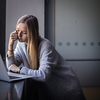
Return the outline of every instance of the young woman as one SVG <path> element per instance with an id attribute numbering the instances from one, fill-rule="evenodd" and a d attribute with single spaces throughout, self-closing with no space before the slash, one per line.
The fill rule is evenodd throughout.
<path id="1" fill-rule="evenodd" d="M 38 21 L 36 17 L 32 15 L 24 15 L 18 20 L 15 31 L 11 33 L 9 41 L 8 50 L 6 59 L 7 67 L 9 71 L 27 75 L 29 75 L 33 76 L 32 80 L 38 81 L 41 85 L 42 83 L 41 91 L 43 90 L 47 91 L 45 93 L 51 97 L 46 100 L 85 100 L 84 94 L 83 93 L 79 82 L 77 77 L 73 71 L 70 66 L 55 49 L 54 47 L 49 40 L 46 39 L 39 36 L 39 30 Z M 13 49 L 14 42 L 17 40 L 18 40 L 17 46 L 16 47 L 14 51 Z M 22 68 L 18 66 L 21 64 L 23 64 Z M 40 92 L 42 93 L 44 92 Z"/>

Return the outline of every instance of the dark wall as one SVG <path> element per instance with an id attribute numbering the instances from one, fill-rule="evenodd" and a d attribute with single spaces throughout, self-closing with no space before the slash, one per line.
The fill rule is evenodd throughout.
<path id="1" fill-rule="evenodd" d="M 0 0 L 0 53 L 4 59 L 5 55 L 5 27 L 6 21 L 5 23 L 6 19 L 6 0 Z"/>
<path id="2" fill-rule="evenodd" d="M 45 37 L 50 40 L 53 44 L 54 46 L 55 44 L 55 0 L 45 0 Z"/>

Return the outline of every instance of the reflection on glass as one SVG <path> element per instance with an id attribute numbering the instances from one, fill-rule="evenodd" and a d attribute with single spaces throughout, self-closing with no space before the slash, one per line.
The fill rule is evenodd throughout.
<path id="1" fill-rule="evenodd" d="M 11 83 L 8 93 L 8 100 L 21 100 L 22 93 L 24 81 L 17 81 L 19 82 Z"/>

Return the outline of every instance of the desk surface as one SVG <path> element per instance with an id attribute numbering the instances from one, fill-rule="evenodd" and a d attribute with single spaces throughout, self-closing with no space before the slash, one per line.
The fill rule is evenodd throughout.
<path id="1" fill-rule="evenodd" d="M 37 86 L 38 88 L 38 83 L 37 82 L 32 80 L 33 79 L 24 79 L 26 80 L 17 81 L 9 83 L 10 82 L 5 82 L 0 80 L 0 100 L 33 100 L 34 97 L 34 100 L 38 100 L 39 96 L 38 94 L 38 90 Z"/>
<path id="2" fill-rule="evenodd" d="M 0 100 L 20 100 L 22 98 L 22 94 L 24 82 L 24 81 L 25 80 L 11 83 L 0 81 Z"/>

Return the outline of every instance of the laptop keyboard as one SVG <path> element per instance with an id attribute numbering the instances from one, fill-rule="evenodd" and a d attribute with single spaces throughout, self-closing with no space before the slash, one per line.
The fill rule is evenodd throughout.
<path id="1" fill-rule="evenodd" d="M 12 76 L 9 76 L 10 79 L 14 79 L 19 78 L 21 77 Z"/>

